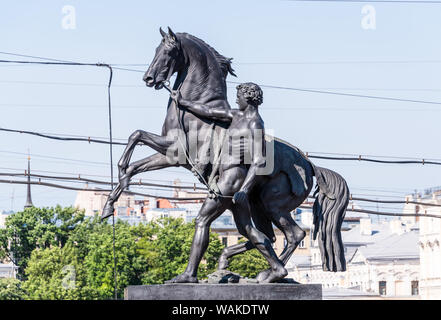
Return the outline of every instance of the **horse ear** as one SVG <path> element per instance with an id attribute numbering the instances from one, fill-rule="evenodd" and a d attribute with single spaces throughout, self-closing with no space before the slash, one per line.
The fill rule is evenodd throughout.
<path id="1" fill-rule="evenodd" d="M 161 27 L 160 28 L 159 30 L 161 35 L 163 38 L 166 36 L 166 33 L 163 31 Z"/>
<path id="2" fill-rule="evenodd" d="M 168 33 L 171 39 L 175 40 L 176 42 L 177 38 L 175 34 L 171 29 L 172 28 L 168 27 Z"/>

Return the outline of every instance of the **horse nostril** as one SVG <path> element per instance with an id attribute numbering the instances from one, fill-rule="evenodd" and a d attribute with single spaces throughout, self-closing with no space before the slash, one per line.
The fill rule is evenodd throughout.
<path id="1" fill-rule="evenodd" d="M 153 77 L 149 76 L 146 77 L 145 76 L 143 80 L 148 84 L 153 84 L 154 80 L 153 81 Z"/>

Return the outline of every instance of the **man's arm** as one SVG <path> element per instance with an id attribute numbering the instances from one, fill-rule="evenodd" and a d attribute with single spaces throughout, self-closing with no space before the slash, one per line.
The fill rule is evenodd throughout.
<path id="1" fill-rule="evenodd" d="M 179 92 L 173 91 L 171 94 L 171 98 L 181 106 L 185 108 L 193 113 L 202 117 L 208 118 L 213 120 L 217 120 L 225 122 L 231 122 L 233 117 L 232 110 L 223 108 L 209 107 L 204 105 L 193 103 L 192 101 L 186 100 L 181 97 Z"/>
<path id="2" fill-rule="evenodd" d="M 245 179 L 240 190 L 248 194 L 257 182 L 257 174 L 259 169 L 266 167 L 266 146 L 265 135 L 263 126 L 259 123 L 255 124 L 251 126 L 252 145 L 253 149 L 252 156 L 252 162 L 250 166 Z"/>

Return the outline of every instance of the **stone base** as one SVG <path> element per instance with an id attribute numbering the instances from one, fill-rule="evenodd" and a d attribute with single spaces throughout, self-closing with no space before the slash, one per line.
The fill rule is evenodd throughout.
<path id="1" fill-rule="evenodd" d="M 322 284 L 301 284 L 283 283 L 261 284 L 202 284 L 174 284 L 128 286 L 124 293 L 125 300 L 322 300 Z"/>

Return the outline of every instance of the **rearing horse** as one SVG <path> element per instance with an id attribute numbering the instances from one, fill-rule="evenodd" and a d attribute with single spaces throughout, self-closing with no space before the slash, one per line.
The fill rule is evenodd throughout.
<path id="1" fill-rule="evenodd" d="M 349 199 L 349 191 L 345 180 L 339 175 L 331 170 L 315 166 L 309 160 L 299 149 L 277 138 L 267 137 L 272 141 L 274 148 L 274 167 L 250 193 L 251 219 L 245 220 L 229 197 L 206 198 L 196 220 L 196 228 L 187 268 L 184 273 L 171 280 L 173 282 L 197 282 L 197 269 L 208 245 L 210 224 L 227 209 L 232 210 L 239 232 L 250 241 L 224 248 L 219 261 L 219 269 L 228 268 L 228 258 L 257 247 L 269 262 L 271 268 L 260 273 L 257 277 L 258 282 L 275 282 L 287 275 L 284 266 L 305 236 L 305 232 L 296 224 L 291 215 L 291 211 L 298 207 L 308 196 L 312 188 L 314 175 L 317 181 L 316 198 L 313 209 L 314 217 L 314 238 L 318 237 L 324 271 L 344 271 L 346 267 L 343 245 L 340 232 Z M 166 168 L 172 166 L 181 166 L 198 173 L 201 180 L 211 174 L 213 167 L 203 161 L 206 150 L 212 148 L 211 140 L 205 138 L 215 131 L 219 133 L 226 129 L 224 124 L 201 118 L 176 106 L 174 101 L 169 99 L 166 118 L 160 135 L 140 130 L 135 131 L 128 139 L 128 143 L 119 163 L 119 182 L 108 198 L 102 214 L 103 219 L 114 213 L 114 203 L 128 185 L 131 178 L 138 173 Z M 169 27 L 168 34 L 161 30 L 162 40 L 150 65 L 143 78 L 147 86 L 160 90 L 174 73 L 178 73 L 172 89 L 179 89 L 183 99 L 214 108 L 230 108 L 227 99 L 226 76 L 235 73 L 231 67 L 231 59 L 227 59 L 203 41 L 186 33 L 173 33 Z M 174 130 L 183 130 L 187 142 L 195 138 L 203 143 L 197 145 L 196 154 L 182 162 L 170 161 L 169 154 L 176 150 L 175 142 L 167 138 L 167 134 Z M 286 245 L 280 257 L 273 257 L 266 249 L 269 241 L 275 242 L 273 224 L 285 234 Z M 158 153 L 141 160 L 130 163 L 130 159 L 134 149 L 139 142 L 154 148 Z M 221 177 L 219 187 L 222 195 L 227 195 L 231 191 L 228 186 L 234 184 L 233 178 Z M 196 129 L 197 137 L 191 136 Z M 181 143 L 182 150 L 187 148 Z"/>

